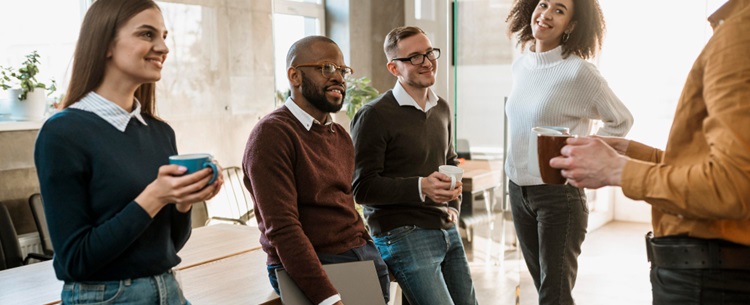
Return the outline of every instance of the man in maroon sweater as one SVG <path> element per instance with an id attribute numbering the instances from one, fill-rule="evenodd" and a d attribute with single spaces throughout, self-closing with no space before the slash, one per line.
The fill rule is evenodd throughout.
<path id="1" fill-rule="evenodd" d="M 313 304 L 341 304 L 340 297 L 322 268 L 322 264 L 356 261 L 373 260 L 379 277 L 384 298 L 387 303 L 389 282 L 387 269 L 364 226 L 363 221 L 355 209 L 351 185 L 354 168 L 354 151 L 351 139 L 343 127 L 333 122 L 330 113 L 341 109 L 346 89 L 344 77 L 353 71 L 344 64 L 343 55 L 336 43 L 323 36 L 310 36 L 294 42 L 287 55 L 287 75 L 291 89 L 291 96 L 283 106 L 263 118 L 254 128 L 247 143 L 243 163 L 245 183 L 255 202 L 263 250 L 268 254 L 268 272 L 272 286 L 278 292 L 275 269 L 284 268 Z"/>

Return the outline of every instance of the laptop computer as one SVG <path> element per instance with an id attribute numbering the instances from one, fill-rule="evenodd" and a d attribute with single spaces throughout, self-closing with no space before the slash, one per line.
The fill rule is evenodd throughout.
<path id="1" fill-rule="evenodd" d="M 371 305 L 385 305 L 380 283 L 378 279 L 373 261 L 361 261 L 323 265 L 323 268 L 327 274 L 330 281 L 338 291 L 344 304 Z M 276 273 L 279 286 L 280 295 L 282 303 L 286 305 L 313 305 L 293 281 L 285 270 L 281 269 L 276 269 Z"/>

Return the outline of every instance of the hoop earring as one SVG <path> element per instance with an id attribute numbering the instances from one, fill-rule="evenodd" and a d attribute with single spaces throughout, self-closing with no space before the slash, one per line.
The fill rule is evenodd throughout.
<path id="1" fill-rule="evenodd" d="M 569 40 L 570 34 L 571 33 L 564 32 L 562 36 L 562 42 L 563 44 L 567 42 Z"/>

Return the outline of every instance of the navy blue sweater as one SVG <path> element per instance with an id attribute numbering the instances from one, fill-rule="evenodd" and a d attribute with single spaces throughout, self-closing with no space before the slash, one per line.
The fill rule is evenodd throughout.
<path id="1" fill-rule="evenodd" d="M 177 153 L 174 132 L 169 125 L 144 114 L 148 127 L 132 118 L 123 134 L 94 113 L 73 109 L 66 109 L 47 120 L 38 135 L 34 155 L 51 238 L 55 253 L 53 265 L 58 279 L 65 281 L 96 281 L 135 278 L 163 273 L 180 262 L 177 252 L 184 246 L 191 232 L 190 213 L 181 213 L 171 204 L 163 208 L 153 219 L 134 200 L 157 176 L 159 167 L 168 163 L 168 157 Z"/>

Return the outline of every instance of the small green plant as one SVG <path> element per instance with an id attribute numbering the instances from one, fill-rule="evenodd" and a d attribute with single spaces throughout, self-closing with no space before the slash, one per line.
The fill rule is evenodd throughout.
<path id="1" fill-rule="evenodd" d="M 346 80 L 347 86 L 344 103 L 346 104 L 346 110 L 347 116 L 351 119 L 364 104 L 372 100 L 379 95 L 378 90 L 371 86 L 371 81 L 366 77 L 359 78 L 349 78 Z"/>
<path id="2" fill-rule="evenodd" d="M 39 72 L 39 67 L 40 63 L 39 58 L 40 56 L 35 49 L 31 54 L 26 55 L 26 59 L 17 71 L 10 67 L 4 67 L 0 66 L 0 87 L 5 90 L 20 88 L 21 92 L 18 97 L 19 100 L 26 100 L 28 93 L 37 88 L 40 88 L 48 90 L 48 95 L 52 94 L 56 89 L 56 82 L 52 79 L 49 86 L 37 80 L 36 76 Z"/>

